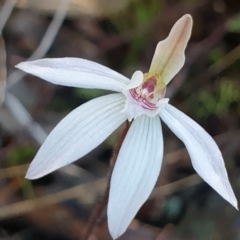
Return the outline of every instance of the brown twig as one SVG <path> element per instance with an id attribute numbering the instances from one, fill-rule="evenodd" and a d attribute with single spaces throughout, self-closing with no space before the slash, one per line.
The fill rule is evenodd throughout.
<path id="1" fill-rule="evenodd" d="M 83 240 L 87 240 L 93 231 L 97 224 L 99 219 L 101 216 L 107 204 L 108 196 L 109 196 L 110 182 L 111 177 L 114 166 L 120 149 L 123 142 L 128 131 L 130 124 L 127 120 L 126 123 L 125 127 L 119 137 L 117 143 L 114 148 L 111 159 L 110 160 L 110 165 L 109 170 L 107 176 L 107 185 L 101 198 L 98 203 L 98 204 L 94 210 L 93 211 L 89 221 L 85 230 L 82 237 Z"/>

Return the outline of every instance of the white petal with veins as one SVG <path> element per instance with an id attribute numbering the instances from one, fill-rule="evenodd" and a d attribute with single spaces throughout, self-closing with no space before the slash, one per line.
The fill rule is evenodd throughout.
<path id="1" fill-rule="evenodd" d="M 53 130 L 49 135 L 32 162 L 28 170 L 26 177 L 30 179 L 35 179 L 41 177 L 74 161 L 83 156 L 92 150 L 105 140 L 108 136 L 126 120 L 126 116 L 120 113 L 121 110 L 124 104 L 124 97 L 122 94 L 116 93 L 97 98 L 86 103 L 77 108 L 67 115 Z"/>
<path id="2" fill-rule="evenodd" d="M 161 166 L 163 153 L 163 143 L 161 126 L 159 117 L 150 118 L 144 115 L 136 119 L 132 124 L 122 145 L 112 174 L 110 186 L 110 192 L 107 213 L 109 230 L 113 238 L 115 239 L 125 232 L 128 226 L 142 205 L 148 198 L 158 178 Z"/>
<path id="3" fill-rule="evenodd" d="M 122 75 L 109 68 L 95 62 L 79 58 L 54 58 L 50 59 L 46 58 L 47 59 L 43 59 L 32 61 L 19 63 L 16 67 L 26 72 L 34 75 L 52 83 L 60 85 L 84 88 L 90 88 L 103 89 L 121 92 L 124 87 L 129 83 L 129 79 Z"/>
<path id="4" fill-rule="evenodd" d="M 184 64 L 185 60 L 185 49 L 190 37 L 192 28 L 192 17 L 188 14 L 186 14 L 176 22 L 171 31 L 168 37 L 164 40 L 158 43 L 152 61 L 149 72 L 152 73 L 159 73 L 163 81 L 167 85 L 171 81 L 173 77 L 177 74 Z"/>
<path id="5" fill-rule="evenodd" d="M 199 175 L 216 191 L 225 199 L 229 202 L 237 209 L 237 201 L 229 181 L 223 158 L 221 153 L 218 147 L 215 142 L 209 134 L 200 126 L 194 121 L 182 112 L 177 109 L 169 104 L 162 110 L 159 114 L 161 118 L 174 133 L 177 137 L 183 141 L 188 151 L 194 168 Z"/>

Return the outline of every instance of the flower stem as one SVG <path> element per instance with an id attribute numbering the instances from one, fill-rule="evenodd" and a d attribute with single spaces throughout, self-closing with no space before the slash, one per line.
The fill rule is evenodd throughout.
<path id="1" fill-rule="evenodd" d="M 130 122 L 126 121 L 125 127 L 120 135 L 116 144 L 113 150 L 113 152 L 110 161 L 110 165 L 109 170 L 107 176 L 108 182 L 107 180 L 107 185 L 103 194 L 99 200 L 98 203 L 92 213 L 90 217 L 90 219 L 84 232 L 83 231 L 83 235 L 82 240 L 86 240 L 89 238 L 97 224 L 103 213 L 107 204 L 109 193 L 111 176 L 119 151 L 127 133 L 130 126 Z"/>

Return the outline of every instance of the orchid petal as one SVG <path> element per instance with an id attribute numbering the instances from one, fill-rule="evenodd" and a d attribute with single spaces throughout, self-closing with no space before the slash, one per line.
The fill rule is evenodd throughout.
<path id="1" fill-rule="evenodd" d="M 103 89 L 121 92 L 124 87 L 129 83 L 129 79 L 111 69 L 97 63 L 87 60 L 79 58 L 55 58 L 49 59 L 45 58 L 47 59 L 43 59 L 32 61 L 19 63 L 16 67 L 26 72 L 34 75 L 52 83 L 60 85 L 67 86 L 85 88 L 90 88 Z"/>
<path id="2" fill-rule="evenodd" d="M 109 230 L 113 238 L 115 239 L 125 232 L 128 226 L 142 205 L 148 198 L 158 178 L 161 166 L 163 154 L 163 144 L 161 124 L 158 116 L 153 118 L 144 115 L 134 120 L 122 145 L 113 171 L 110 184 L 110 192 L 107 211 L 108 217 L 108 222 Z"/>
<path id="3" fill-rule="evenodd" d="M 159 114 L 162 119 L 174 133 L 177 137 L 183 141 L 188 151 L 194 168 L 199 175 L 216 191 L 226 200 L 232 204 L 237 209 L 237 201 L 229 181 L 223 158 L 221 153 L 218 147 L 215 142 L 209 134 L 200 126 L 194 121 L 182 112 L 170 105 L 168 103 L 163 110 Z"/>
<path id="4" fill-rule="evenodd" d="M 82 157 L 100 144 L 118 127 L 126 120 L 126 116 L 120 113 L 120 112 L 124 105 L 124 97 L 122 94 L 116 93 L 97 98 L 86 103 L 77 108 L 67 115 L 53 130 L 49 135 L 35 157 L 28 170 L 26 177 L 30 179 L 35 179 L 41 177 L 74 161 Z"/>
<path id="5" fill-rule="evenodd" d="M 152 61 L 149 72 L 152 73 L 156 73 L 160 74 L 163 81 L 166 85 L 170 82 L 173 77 L 177 74 L 184 64 L 185 60 L 185 54 L 184 54 L 186 46 L 191 34 L 192 24 L 192 18 L 188 13 L 176 22 L 171 31 L 168 37 L 163 41 L 159 42 L 156 48 Z"/>

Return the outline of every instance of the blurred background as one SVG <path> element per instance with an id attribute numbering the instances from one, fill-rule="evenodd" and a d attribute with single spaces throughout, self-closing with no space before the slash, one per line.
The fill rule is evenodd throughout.
<path id="1" fill-rule="evenodd" d="M 117 0 L 7 0 L 0 2 L 0 82 L 0 101 L 3 102 L 0 111 L 0 240 L 65 240 L 82 239 L 90 225 L 94 226 L 88 240 L 111 240 L 107 227 L 105 211 L 96 218 L 92 214 L 101 203 L 101 196 L 106 188 L 109 163 L 114 145 L 122 128 L 113 133 L 104 143 L 80 160 L 38 180 L 30 181 L 24 178 L 28 166 L 49 132 L 70 111 L 88 100 L 109 93 L 101 90 L 89 90 L 56 86 L 16 70 L 13 66 L 22 61 L 47 57 L 78 57 L 96 61 L 130 77 L 136 69 L 147 73 L 157 43 L 166 37 L 174 23 L 185 13 L 189 13 L 193 16 L 194 24 L 192 35 L 186 51 L 186 65 L 169 85 L 167 95 L 171 98 L 170 102 L 198 122 L 215 139 L 223 154 L 231 183 L 239 201 L 240 199 L 240 179 L 239 175 L 240 157 L 240 1 L 232 0 Z M 125 240 L 240 240 L 240 214 L 196 175 L 184 145 L 164 125 L 164 157 L 162 170 L 157 185 L 149 199 L 141 209 L 125 234 L 118 239 Z"/>

